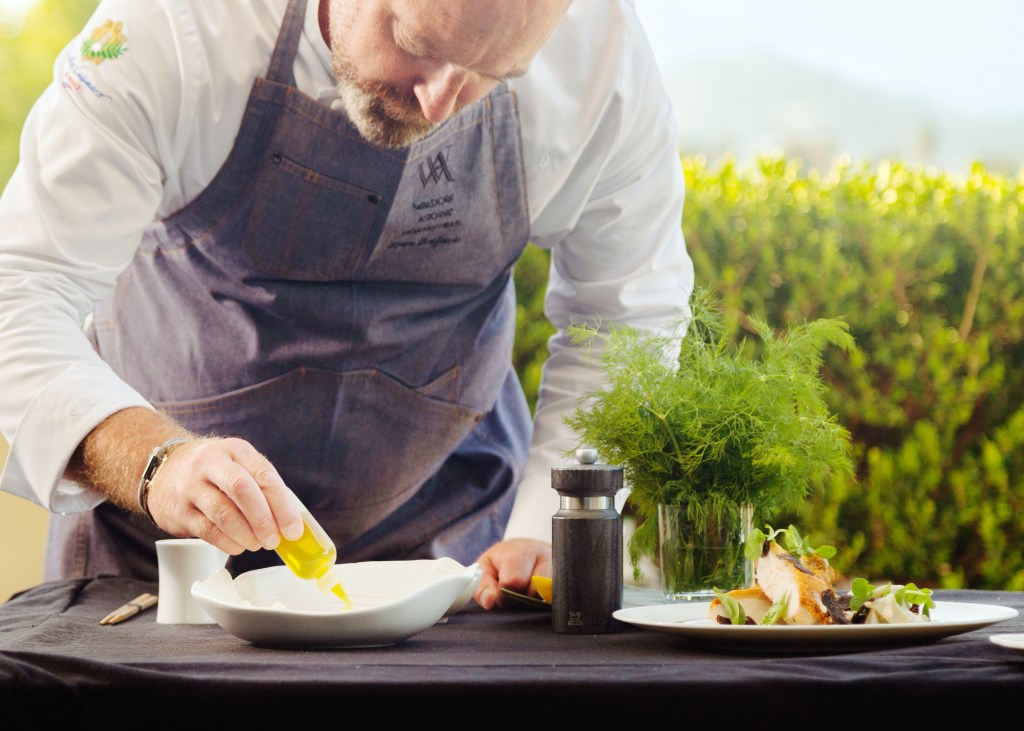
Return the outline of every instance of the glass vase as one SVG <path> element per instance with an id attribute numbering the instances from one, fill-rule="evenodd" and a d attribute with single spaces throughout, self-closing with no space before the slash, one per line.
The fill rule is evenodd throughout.
<path id="1" fill-rule="evenodd" d="M 714 597 L 714 590 L 727 591 L 751 586 L 753 582 L 753 565 L 744 557 L 744 541 L 753 524 L 753 507 L 746 503 L 724 519 L 710 516 L 703 530 L 687 517 L 687 504 L 675 505 L 662 504 L 658 506 L 658 549 L 664 597 L 667 602 L 698 600 L 709 601 Z"/>

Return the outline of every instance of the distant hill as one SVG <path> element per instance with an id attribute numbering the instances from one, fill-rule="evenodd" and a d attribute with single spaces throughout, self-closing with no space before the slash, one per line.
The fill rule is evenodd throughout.
<path id="1" fill-rule="evenodd" d="M 958 172 L 966 170 L 973 160 L 981 160 L 991 172 L 1014 173 L 1024 168 L 1024 116 L 1013 118 L 992 118 L 946 109 L 925 100 L 891 94 L 775 56 L 764 54 L 749 57 L 687 63 L 664 74 L 682 131 L 682 153 L 703 154 L 713 161 L 730 152 L 742 162 L 758 152 L 783 151 L 789 156 L 802 158 L 809 167 L 827 168 L 841 152 L 858 159 L 898 158 L 911 163 Z"/>

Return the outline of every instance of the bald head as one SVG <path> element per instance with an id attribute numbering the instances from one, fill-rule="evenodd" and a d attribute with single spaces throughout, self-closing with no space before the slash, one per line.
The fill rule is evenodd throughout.
<path id="1" fill-rule="evenodd" d="M 549 37 L 569 5 L 570 0 L 390 0 L 397 18 L 407 33 L 428 40 L 438 56 L 462 68 L 501 77 L 522 73 Z"/>
<path id="2" fill-rule="evenodd" d="M 532 60 L 551 34 L 573 0 L 331 0 L 328 15 L 333 64 L 345 109 L 362 135 L 372 142 L 387 146 L 404 146 L 421 137 L 464 106 L 483 97 L 499 82 L 525 73 Z"/>

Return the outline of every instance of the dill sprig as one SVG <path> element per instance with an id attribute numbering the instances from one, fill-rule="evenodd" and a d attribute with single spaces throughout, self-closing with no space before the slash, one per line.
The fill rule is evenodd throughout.
<path id="1" fill-rule="evenodd" d="M 605 385 L 587 395 L 566 421 L 584 445 L 596 448 L 606 463 L 620 465 L 631 491 L 628 499 L 640 520 L 628 547 L 636 574 L 641 556 L 655 555 L 657 504 L 686 504 L 689 519 L 700 529 L 712 515 L 720 518 L 736 512 L 742 504 L 751 504 L 758 519 L 798 506 L 812 488 L 825 486 L 834 475 L 854 473 L 849 433 L 828 409 L 826 385 L 821 376 L 824 351 L 831 345 L 851 353 L 855 346 L 847 324 L 840 317 L 795 324 L 779 334 L 758 318 L 748 318 L 758 342 L 744 338 L 732 343 L 726 336 L 724 322 L 711 290 L 697 287 L 691 299 L 689 314 L 672 335 L 622 326 L 601 330 L 597 325 L 573 325 L 569 333 L 575 343 L 590 347 L 600 338 Z"/>

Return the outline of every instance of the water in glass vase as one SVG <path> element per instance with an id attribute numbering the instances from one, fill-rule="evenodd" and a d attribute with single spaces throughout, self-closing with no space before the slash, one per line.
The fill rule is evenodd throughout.
<path id="1" fill-rule="evenodd" d="M 744 555 L 744 540 L 752 525 L 752 506 L 742 505 L 734 514 L 721 519 L 710 515 L 705 526 L 699 526 L 687 516 L 687 504 L 673 505 L 660 504 L 658 508 L 658 530 L 659 554 L 663 591 L 666 601 L 709 601 L 714 598 L 714 590 L 728 591 L 751 586 L 753 582 L 753 567 Z"/>

